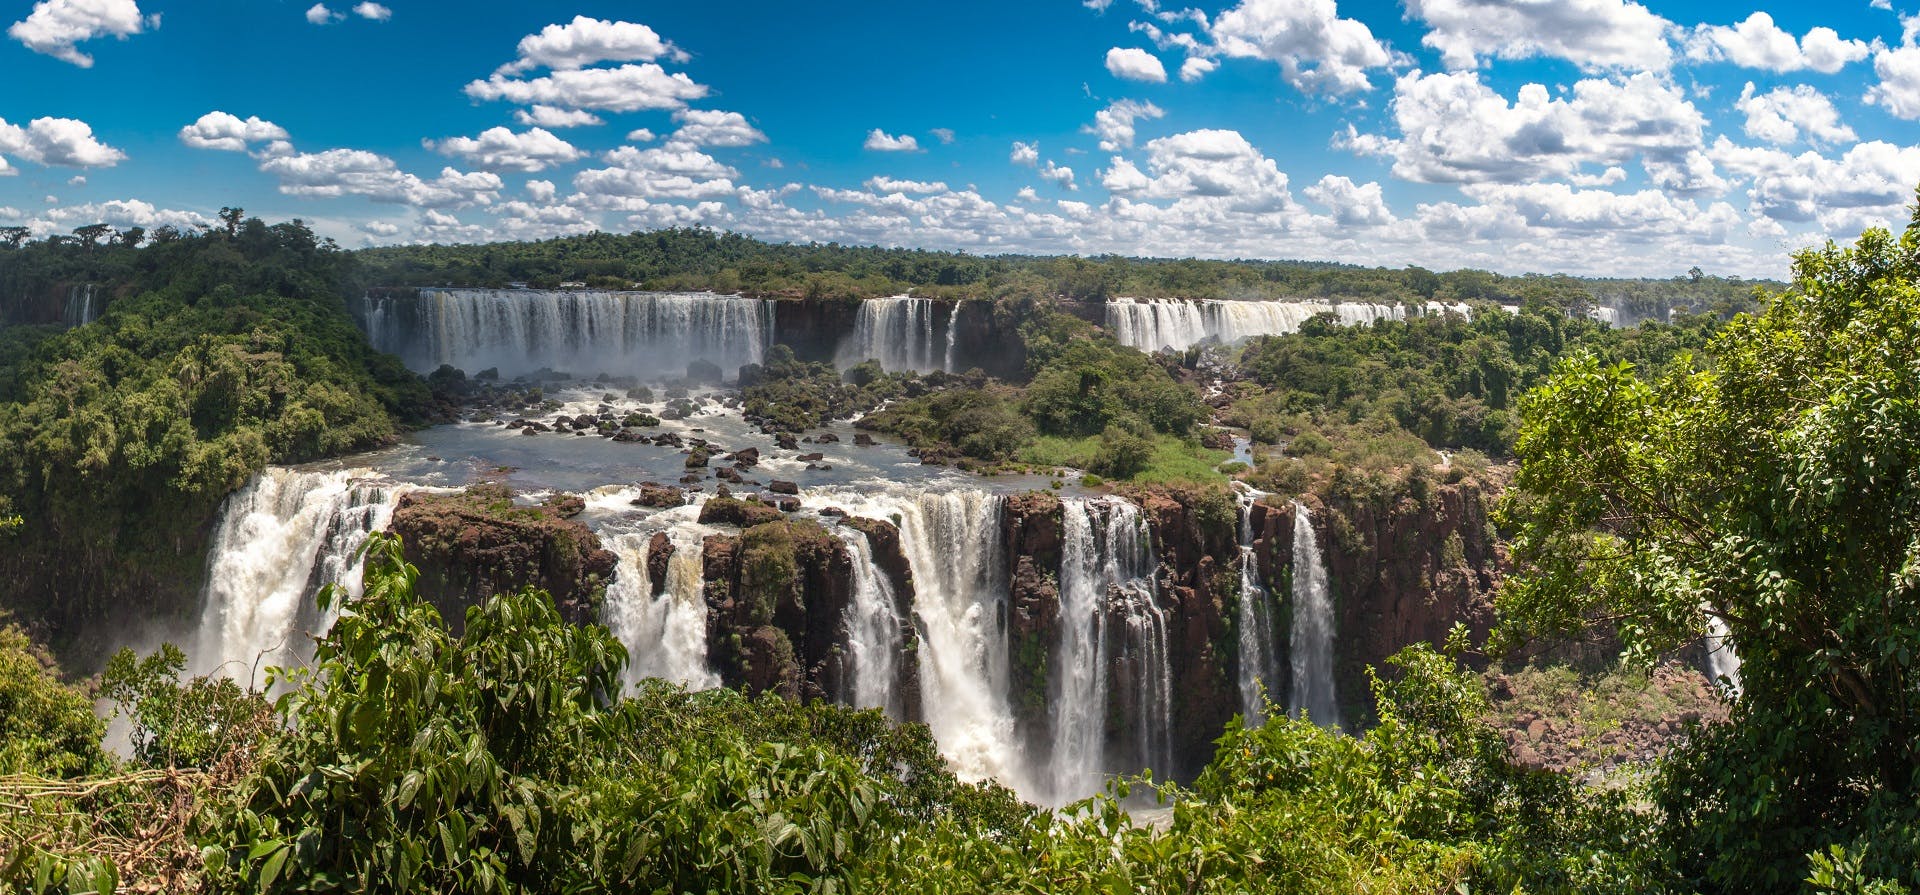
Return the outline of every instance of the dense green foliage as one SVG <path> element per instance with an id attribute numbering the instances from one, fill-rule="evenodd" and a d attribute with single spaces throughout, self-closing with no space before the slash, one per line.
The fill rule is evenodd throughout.
<path id="1" fill-rule="evenodd" d="M 116 298 L 96 323 L 55 334 L 42 327 L 0 328 L 0 443 L 0 492 L 12 497 L 7 513 L 29 520 L 8 547 L 14 573 L 0 584 L 0 602 L 22 609 L 55 609 L 58 621 L 90 617 L 95 610 L 159 579 L 188 584 L 197 579 L 201 540 L 221 501 L 267 463 L 300 461 L 378 445 L 395 436 L 399 422 L 425 409 L 426 388 L 394 359 L 372 351 L 346 312 L 339 281 L 352 261 L 297 223 L 269 226 L 250 219 L 234 233 L 174 239 L 144 248 L 37 244 L 0 252 L 0 281 L 33 280 L 51 270 L 62 276 L 111 279 Z M 56 590 L 64 600 L 57 608 L 40 605 Z M 90 558 L 88 562 L 52 561 L 51 556 Z"/>
<path id="2" fill-rule="evenodd" d="M 1325 316 L 1309 321 L 1299 333 L 1255 340 L 1244 350 L 1239 366 L 1264 390 L 1236 401 L 1234 413 L 1261 443 L 1281 443 L 1319 430 L 1372 422 L 1403 430 L 1437 449 L 1475 449 L 1494 456 L 1509 455 L 1516 427 L 1515 407 L 1521 394 L 1545 379 L 1559 357 L 1581 350 L 1658 369 L 1680 353 L 1701 349 L 1718 321 L 1710 316 L 1683 317 L 1678 323 L 1614 329 L 1543 303 L 1512 313 L 1482 305 L 1469 320 L 1453 314 L 1380 321 L 1368 327 L 1342 327 Z M 1301 452 L 1316 452 L 1310 443 Z"/>
<path id="3" fill-rule="evenodd" d="M 18 627 L 0 625 L 0 775 L 31 773 L 57 777 L 97 772 L 105 766 L 106 758 L 99 744 L 106 727 L 93 713 L 92 701 L 84 692 L 61 684 L 52 674 L 51 663 Z"/>
<path id="4" fill-rule="evenodd" d="M 1164 828 L 1135 824 L 1112 798 L 1095 798 L 1055 817 L 1021 804 L 1002 788 L 956 781 L 922 725 L 894 726 L 876 712 L 650 684 L 622 699 L 617 683 L 624 650 L 603 627 L 565 625 L 544 592 L 501 595 L 469 609 L 459 636 L 412 589 L 418 573 L 403 563 L 397 541 L 373 541 L 364 596 L 349 603 L 308 669 L 292 672 L 264 744 L 226 742 L 258 758 L 232 785 L 201 790 L 184 835 L 199 848 L 196 873 L 168 877 L 173 890 L 246 891 L 624 892 L 629 891 L 798 892 L 1427 892 L 1467 888 L 1551 892 L 1649 890 L 1658 883 L 1643 855 L 1650 841 L 1620 795 L 1583 791 L 1565 777 L 1513 768 L 1482 716 L 1486 707 L 1477 681 L 1428 649 L 1399 656 L 1394 677 L 1374 683 L 1383 723 L 1356 739 L 1283 717 L 1257 729 L 1229 728 L 1213 763 L 1191 789 L 1162 785 L 1173 812 Z M 104 852 L 83 825 L 52 839 L 0 839 L 0 879 L 29 891 L 74 891 L 153 880 L 119 877 L 121 854 Z M 177 741 L 191 729 L 215 733 L 252 698 L 231 693 L 201 702 L 217 711 L 178 710 L 199 685 L 162 682 L 177 654 L 165 653 L 120 665 L 143 742 Z M 127 769 L 175 767 L 181 753 L 144 748 Z"/>
<path id="5" fill-rule="evenodd" d="M 819 297 L 879 297 L 912 291 L 925 296 L 982 297 L 1023 294 L 1092 299 L 1120 296 L 1250 299 L 1308 297 L 1400 302 L 1477 300 L 1516 305 L 1545 292 L 1592 304 L 1598 296 L 1622 301 L 1648 315 L 1670 306 L 1716 313 L 1745 308 L 1752 284 L 1733 278 L 1691 276 L 1660 280 L 1585 280 L 1561 276 L 1507 277 L 1475 269 L 1438 273 L 1415 267 L 1396 270 L 1319 262 L 1000 256 L 855 246 L 767 244 L 738 234 L 690 228 L 626 234 L 599 233 L 534 242 L 452 246 L 395 246 L 361 251 L 365 285 L 432 285 L 503 286 L 514 281 L 549 287 L 572 280 L 600 288 L 705 289 Z"/>
<path id="6" fill-rule="evenodd" d="M 1655 375 L 1589 354 L 1564 361 L 1547 384 L 1521 402 L 1520 470 L 1506 515 L 1527 573 L 1502 596 L 1501 608 L 1514 633 L 1567 632 L 1603 622 L 1642 655 L 1700 638 L 1710 617 L 1727 627 L 1744 663 L 1732 724 L 1704 731 L 1662 772 L 1659 796 L 1670 835 L 1690 877 L 1709 891 L 1781 890 L 1809 877 L 1813 851 L 1865 874 L 1920 886 L 1920 633 L 1920 284 L 1920 217 L 1899 236 L 1871 229 L 1851 248 L 1831 245 L 1796 256 L 1794 283 L 1761 315 L 1736 319 L 1712 341 L 1704 358 Z"/>

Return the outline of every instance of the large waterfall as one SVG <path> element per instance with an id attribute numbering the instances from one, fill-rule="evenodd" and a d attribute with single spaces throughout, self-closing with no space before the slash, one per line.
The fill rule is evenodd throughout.
<path id="1" fill-rule="evenodd" d="M 1327 577 L 1309 512 L 1305 505 L 1296 503 L 1293 554 L 1293 608 L 1289 650 L 1292 679 L 1290 706 L 1295 713 L 1305 712 L 1314 722 L 1324 726 L 1338 726 L 1340 719 L 1333 669 L 1334 618 Z"/>
<path id="2" fill-rule="evenodd" d="M 979 490 L 935 491 L 876 489 L 864 491 L 819 491 L 807 493 L 807 503 L 837 506 L 852 514 L 896 524 L 914 582 L 913 621 L 919 640 L 915 650 L 926 720 L 947 759 L 963 778 L 975 780 L 994 778 L 1024 792 L 1032 792 L 1029 764 L 1017 738 L 1009 697 L 1008 581 L 1001 536 L 1004 497 Z M 877 631 L 885 627 L 894 612 L 875 591 L 851 606 L 850 629 Z M 855 661 L 855 691 L 866 691 L 872 676 Z"/>
<path id="3" fill-rule="evenodd" d="M 629 689 L 648 677 L 669 680 L 698 690 L 720 686 L 720 679 L 709 667 L 706 633 L 707 608 L 704 597 L 703 540 L 709 530 L 689 520 L 679 521 L 665 532 L 674 548 L 659 595 L 655 596 L 647 557 L 652 535 L 646 532 L 625 532 L 606 539 L 606 546 L 620 557 L 614 581 L 608 586 L 602 612 L 605 625 L 629 650 L 629 663 L 622 678 Z"/>
<path id="4" fill-rule="evenodd" d="M 311 656 L 309 637 L 323 633 L 332 619 L 321 614 L 314 599 L 321 586 L 334 583 L 356 595 L 360 586 L 357 552 L 369 533 L 386 528 L 398 491 L 384 480 L 359 471 L 306 472 L 271 467 L 228 499 L 211 545 L 200 630 L 192 654 L 196 674 L 218 673 L 261 686 L 267 666 L 291 666 Z"/>
<path id="5" fill-rule="evenodd" d="M 1105 303 L 1106 328 L 1123 344 L 1148 352 L 1165 349 L 1182 350 L 1210 339 L 1229 345 L 1259 336 L 1296 333 L 1307 320 L 1319 314 L 1332 314 L 1341 325 L 1361 325 L 1384 319 L 1399 320 L 1409 315 L 1452 313 L 1469 314 L 1467 306 L 1432 303 L 1411 309 L 1398 305 L 1345 302 L 1150 299 L 1114 298 Z"/>
<path id="6" fill-rule="evenodd" d="M 1050 766 L 1046 782 L 1054 802 L 1062 803 L 1098 790 L 1109 772 L 1150 767 L 1165 773 L 1171 759 L 1171 689 L 1165 612 L 1157 605 L 1153 580 L 1154 563 L 1144 520 L 1134 504 L 1115 498 L 1083 499 L 1063 499 L 1062 569 L 1060 575 L 1059 642 L 1050 671 Z M 1108 754 L 1108 725 L 1116 705 L 1133 723 L 1130 762 Z M 1124 692 L 1109 692 L 1118 670 L 1123 670 Z"/>
<path id="7" fill-rule="evenodd" d="M 426 372 L 446 363 L 472 374 L 492 367 L 508 378 L 546 368 L 575 375 L 679 376 L 693 360 L 711 361 L 729 375 L 743 364 L 760 362 L 773 337 L 774 312 L 770 301 L 713 294 L 523 290 L 424 289 L 417 296 L 367 295 L 362 316 L 373 346 L 401 357 L 414 370 Z"/>
<path id="8" fill-rule="evenodd" d="M 956 301 L 944 321 L 933 299 L 900 296 L 861 301 L 853 331 L 842 342 L 836 354 L 836 362 L 842 369 L 870 359 L 877 360 L 888 372 L 950 370 L 954 359 L 957 315 L 961 304 Z"/>
<path id="9" fill-rule="evenodd" d="M 1270 687 L 1279 679 L 1277 648 L 1270 595 L 1260 575 L 1251 510 L 1265 494 L 1241 484 L 1240 488 L 1240 546 L 1239 561 L 1240 587 L 1236 623 L 1238 631 L 1238 682 L 1244 722 L 1249 727 L 1257 726 L 1266 720 L 1266 701 L 1271 698 Z"/>

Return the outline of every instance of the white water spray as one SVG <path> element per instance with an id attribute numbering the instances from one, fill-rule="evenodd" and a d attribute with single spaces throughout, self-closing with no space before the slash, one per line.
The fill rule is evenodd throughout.
<path id="1" fill-rule="evenodd" d="M 1266 717 L 1266 704 L 1272 684 L 1280 678 L 1270 595 L 1261 577 L 1255 545 L 1256 534 L 1252 526 L 1252 508 L 1266 495 L 1245 485 L 1238 485 L 1240 500 L 1240 594 L 1236 619 L 1239 655 L 1238 682 L 1244 722 L 1249 728 L 1263 723 Z"/>
<path id="2" fill-rule="evenodd" d="M 1133 710 L 1135 756 L 1141 765 L 1165 772 L 1171 757 L 1171 687 L 1166 642 L 1166 617 L 1155 598 L 1152 574 L 1154 564 L 1143 519 L 1134 504 L 1115 498 L 1063 499 L 1062 567 L 1060 577 L 1059 641 L 1051 671 L 1050 716 L 1051 749 L 1047 791 L 1056 805 L 1096 792 L 1112 770 L 1107 748 L 1110 689 L 1116 646 L 1134 684 L 1132 693 L 1118 694 Z M 1109 620 L 1116 615 L 1124 621 L 1124 631 L 1109 631 Z"/>
<path id="3" fill-rule="evenodd" d="M 846 368 L 870 359 L 878 361 L 889 372 L 910 371 L 926 372 L 947 369 L 953 349 L 951 320 L 944 344 L 936 335 L 937 309 L 933 299 L 897 296 L 862 301 L 857 313 L 853 332 L 844 339 L 836 354 L 836 365 Z"/>
<path id="4" fill-rule="evenodd" d="M 1293 607 L 1290 652 L 1292 680 L 1290 706 L 1297 715 L 1304 711 L 1315 723 L 1329 727 L 1339 726 L 1340 721 L 1333 667 L 1334 621 L 1327 576 L 1308 510 L 1305 505 L 1296 503 L 1293 552 Z"/>
<path id="5" fill-rule="evenodd" d="M 227 500 L 211 544 L 201 623 L 191 660 L 195 674 L 219 673 L 260 687 L 267 666 L 292 666 L 312 656 L 312 640 L 332 625 L 333 613 L 320 613 L 315 598 L 322 585 L 337 584 L 351 597 L 361 593 L 360 565 L 355 556 L 370 532 L 386 528 L 399 492 L 391 484 L 364 471 L 304 472 L 275 467 L 265 470 Z"/>
<path id="6" fill-rule="evenodd" d="M 676 293 L 452 289 L 424 289 L 416 297 L 367 295 L 362 314 L 371 343 L 378 349 L 400 356 L 413 370 L 426 372 L 447 363 L 471 373 L 495 367 L 507 378 L 547 368 L 582 377 L 598 374 L 660 376 L 685 374 L 689 361 L 708 360 L 730 375 L 741 365 L 760 362 L 773 337 L 774 307 L 766 300 L 702 293 Z"/>
<path id="7" fill-rule="evenodd" d="M 666 580 L 658 597 L 654 594 L 647 554 L 652 538 L 652 532 L 628 532 L 614 536 L 606 545 L 620 557 L 615 577 L 608 587 L 602 612 L 604 623 L 629 651 L 629 662 L 622 679 L 628 690 L 650 677 L 683 684 L 692 689 L 710 689 L 722 683 L 708 663 L 703 564 L 704 537 L 710 530 L 687 519 L 675 523 L 666 533 L 674 548 L 666 569 Z"/>

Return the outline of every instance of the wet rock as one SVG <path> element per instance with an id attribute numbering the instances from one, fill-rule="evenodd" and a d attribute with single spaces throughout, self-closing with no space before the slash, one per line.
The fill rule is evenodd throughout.
<path id="1" fill-rule="evenodd" d="M 738 484 L 744 481 L 743 477 L 736 468 L 724 467 L 720 467 L 715 470 L 715 477 L 722 481 Z"/>
<path id="2" fill-rule="evenodd" d="M 760 457 L 760 451 L 756 448 L 746 448 L 733 453 L 729 457 L 737 468 L 750 468 L 758 464 Z"/>
<path id="3" fill-rule="evenodd" d="M 723 496 L 716 496 L 703 504 L 698 520 L 702 524 L 728 524 L 745 528 L 780 520 L 781 510 L 758 501 L 745 501 Z"/>
<path id="4" fill-rule="evenodd" d="M 799 491 L 797 483 L 789 481 L 779 480 L 771 480 L 768 486 L 769 491 L 775 494 L 792 495 L 797 495 Z"/>
<path id="5" fill-rule="evenodd" d="M 816 462 L 824 459 L 824 454 L 816 452 L 799 455 L 796 459 L 802 462 Z"/>
<path id="6" fill-rule="evenodd" d="M 760 495 L 759 498 L 762 502 L 783 512 L 796 512 L 801 509 L 801 501 L 796 497 L 769 493 Z"/>
<path id="7" fill-rule="evenodd" d="M 873 447 L 876 443 L 870 434 L 863 433 L 856 433 L 853 440 L 854 445 L 860 447 Z"/>
<path id="8" fill-rule="evenodd" d="M 658 597 L 664 592 L 667 582 L 670 562 L 677 549 L 665 532 L 658 532 L 653 535 L 649 542 L 646 559 L 652 595 Z"/>
<path id="9" fill-rule="evenodd" d="M 684 466 L 689 469 L 704 468 L 709 465 L 709 455 L 704 448 L 695 448 L 687 455 Z"/>
<path id="10" fill-rule="evenodd" d="M 825 444 L 838 443 L 842 440 L 837 435 L 831 432 L 824 432 L 815 436 L 816 443 Z"/>
<path id="11" fill-rule="evenodd" d="M 669 508 L 682 506 L 686 503 L 685 492 L 681 488 L 650 482 L 640 484 L 640 495 L 631 501 L 631 505 L 652 508 Z"/>

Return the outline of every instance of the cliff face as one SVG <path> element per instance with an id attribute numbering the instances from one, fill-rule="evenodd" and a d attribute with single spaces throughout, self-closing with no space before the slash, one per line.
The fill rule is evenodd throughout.
<path id="1" fill-rule="evenodd" d="M 1402 647 L 1414 643 L 1443 643 L 1455 623 L 1465 623 L 1475 642 L 1483 642 L 1493 623 L 1492 596 L 1508 565 L 1505 546 L 1497 543 L 1489 516 L 1503 484 L 1496 476 L 1444 484 L 1423 477 L 1404 480 L 1399 488 L 1383 494 L 1333 486 L 1307 498 L 1327 570 L 1337 616 L 1335 674 L 1347 719 L 1370 718 L 1364 668 L 1378 665 Z"/>
<path id="2" fill-rule="evenodd" d="M 775 342 L 790 347 L 799 359 L 811 362 L 832 362 L 842 338 L 853 331 L 859 310 L 859 301 L 847 299 L 780 300 L 774 303 Z"/>
<path id="3" fill-rule="evenodd" d="M 1160 561 L 1159 592 L 1169 614 L 1168 647 L 1173 694 L 1171 726 L 1176 767 L 1169 770 L 1183 780 L 1196 774 L 1212 755 L 1212 742 L 1239 708 L 1236 679 L 1237 647 L 1232 623 L 1234 602 L 1239 598 L 1237 505 L 1219 489 L 1192 488 L 1150 491 L 1138 498 L 1152 531 L 1154 548 Z"/>
<path id="4" fill-rule="evenodd" d="M 1008 641 L 1009 645 L 1010 701 L 1021 736 L 1028 742 L 1044 742 L 1052 655 L 1059 640 L 1060 593 L 1058 579 L 1062 556 L 1063 524 L 1060 498 L 1046 492 L 1033 492 L 1008 498 L 1002 518 L 1004 556 L 1009 565 Z"/>
<path id="5" fill-rule="evenodd" d="M 851 598 L 852 560 L 841 543 L 815 523 L 780 520 L 755 525 L 736 535 L 710 535 L 704 542 L 704 571 L 708 609 L 709 658 L 725 684 L 756 693 L 770 690 L 788 698 L 823 698 L 839 692 L 842 670 L 838 655 L 840 621 Z"/>
<path id="6" fill-rule="evenodd" d="M 407 561 L 420 569 L 419 589 L 457 629 L 469 601 L 530 586 L 550 591 L 563 617 L 577 624 L 595 620 L 599 601 L 618 561 L 586 526 L 569 518 L 578 511 L 579 498 L 564 494 L 542 506 L 516 506 L 511 492 L 504 485 L 482 484 L 454 494 L 409 493 L 402 496 L 394 512 L 389 530 L 401 537 Z"/>

